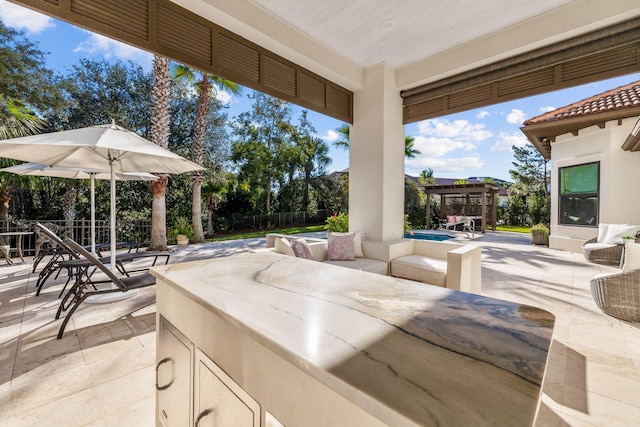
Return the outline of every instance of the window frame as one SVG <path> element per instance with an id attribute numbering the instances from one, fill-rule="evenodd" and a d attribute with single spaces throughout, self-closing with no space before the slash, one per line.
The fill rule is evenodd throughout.
<path id="1" fill-rule="evenodd" d="M 600 188 L 601 166 L 600 161 L 593 161 L 585 163 L 569 165 L 558 168 L 558 226 L 564 226 L 577 227 L 598 228 L 600 217 L 600 194 L 601 186 Z M 562 194 L 562 188 L 563 170 L 591 165 L 597 165 L 596 178 L 596 184 L 597 188 L 595 193 L 576 193 L 565 195 Z M 563 215 L 565 205 L 564 200 L 565 197 L 575 197 L 577 196 L 587 199 L 595 197 L 597 199 L 596 210 L 596 221 L 592 224 L 586 224 L 564 223 L 564 213 Z"/>

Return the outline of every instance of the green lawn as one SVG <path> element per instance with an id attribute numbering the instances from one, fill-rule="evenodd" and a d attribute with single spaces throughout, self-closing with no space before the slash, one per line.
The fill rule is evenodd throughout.
<path id="1" fill-rule="evenodd" d="M 530 227 L 522 226 L 513 226 L 501 225 L 497 225 L 496 228 L 497 231 L 502 231 L 517 232 L 530 234 Z"/>

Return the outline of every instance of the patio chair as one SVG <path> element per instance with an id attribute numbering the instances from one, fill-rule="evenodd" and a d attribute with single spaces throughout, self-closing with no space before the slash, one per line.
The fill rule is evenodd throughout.
<path id="1" fill-rule="evenodd" d="M 597 306 L 606 314 L 629 322 L 640 323 L 640 244 L 632 243 L 627 243 L 624 248 L 624 263 L 620 272 L 611 274 L 601 274 L 597 275 L 590 281 L 590 285 L 592 296 Z"/>
<path id="2" fill-rule="evenodd" d="M 620 266 L 624 247 L 622 239 L 625 236 L 632 236 L 636 237 L 636 241 L 638 241 L 639 226 L 635 226 L 624 224 L 612 224 L 600 223 L 598 229 L 598 235 L 594 238 L 587 240 L 582 247 L 584 256 L 588 261 L 601 264 L 616 265 Z"/>
<path id="3" fill-rule="evenodd" d="M 132 290 L 155 285 L 157 279 L 148 271 L 132 276 L 119 277 L 110 270 L 102 261 L 96 258 L 84 248 L 71 239 L 65 238 L 63 242 L 89 262 L 81 274 L 76 275 L 76 280 L 74 284 L 63 298 L 56 314 L 55 318 L 59 319 L 63 311 L 67 311 L 67 313 L 57 335 L 57 339 L 61 339 L 67 324 L 78 307 L 90 296 L 111 293 L 124 293 Z M 90 279 L 97 270 L 107 276 L 109 285 L 105 285 L 106 281 L 95 282 Z M 102 283 L 102 287 L 97 287 L 95 283 Z"/>
<path id="4" fill-rule="evenodd" d="M 43 258 L 47 256 L 51 256 L 55 255 L 59 248 L 55 242 L 51 240 L 48 236 L 41 231 L 40 227 L 36 226 L 35 229 L 36 238 L 35 243 L 35 252 L 32 272 L 35 273 L 38 265 Z M 59 225 L 50 222 L 40 224 L 55 234 L 57 234 L 59 230 Z"/>
<path id="5" fill-rule="evenodd" d="M 62 296 L 68 285 L 72 280 L 77 279 L 76 275 L 83 274 L 86 270 L 87 260 L 71 247 L 41 224 L 37 223 L 36 227 L 59 246 L 60 250 L 60 254 L 43 268 L 36 284 L 37 289 L 36 296 L 38 296 L 42 288 L 49 277 L 55 273 L 57 278 L 61 270 L 66 270 L 68 275 L 67 281 L 61 291 L 59 296 Z M 170 255 L 168 252 L 155 251 L 141 251 L 137 252 L 120 253 L 116 255 L 116 267 L 122 275 L 128 276 L 132 273 L 142 271 L 146 271 L 151 267 L 157 265 L 159 261 L 164 260 L 164 264 L 169 263 Z M 151 265 L 146 265 L 140 268 L 130 268 L 133 262 L 145 258 L 153 258 Z M 110 257 L 102 257 L 98 259 L 104 263 L 110 263 Z M 65 260 L 63 254 L 67 254 L 69 258 Z M 84 252 L 88 252 L 87 250 L 83 248 Z"/>

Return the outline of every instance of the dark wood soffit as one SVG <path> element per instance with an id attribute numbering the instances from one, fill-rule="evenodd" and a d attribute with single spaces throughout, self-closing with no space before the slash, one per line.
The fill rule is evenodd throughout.
<path id="1" fill-rule="evenodd" d="M 201 70 L 235 82 L 261 92 L 269 94 L 348 123 L 353 123 L 353 96 L 352 92 L 187 10 L 167 0 L 9 0 L 81 27 L 151 52 L 156 53 Z"/>
<path id="2" fill-rule="evenodd" d="M 613 120 L 618 120 L 619 125 L 624 118 L 640 116 L 640 107 L 634 107 L 626 109 L 569 118 L 565 118 L 527 125 L 520 128 L 521 130 L 538 151 L 547 159 L 551 159 L 551 143 L 556 141 L 557 136 L 570 133 L 577 137 L 580 130 L 593 126 L 604 128 L 606 123 Z M 626 150 L 625 145 L 622 148 Z"/>
<path id="3" fill-rule="evenodd" d="M 542 48 L 410 90 L 403 91 L 403 120 L 405 124 L 556 90 L 640 71 L 640 18 L 636 18 L 618 24 Z"/>

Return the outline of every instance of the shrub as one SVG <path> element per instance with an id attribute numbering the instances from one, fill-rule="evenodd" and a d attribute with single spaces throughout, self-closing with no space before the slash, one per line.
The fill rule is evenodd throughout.
<path id="1" fill-rule="evenodd" d="M 180 234 L 182 235 L 186 235 L 189 240 L 193 240 L 194 236 L 194 230 L 191 224 L 190 225 L 186 218 L 182 217 L 178 217 L 175 222 L 173 227 L 168 233 L 168 239 L 175 240 L 176 236 Z"/>
<path id="2" fill-rule="evenodd" d="M 327 218 L 326 221 L 327 225 L 326 226 L 327 231 L 334 232 L 349 232 L 349 219 L 348 214 L 340 213 Z"/>

